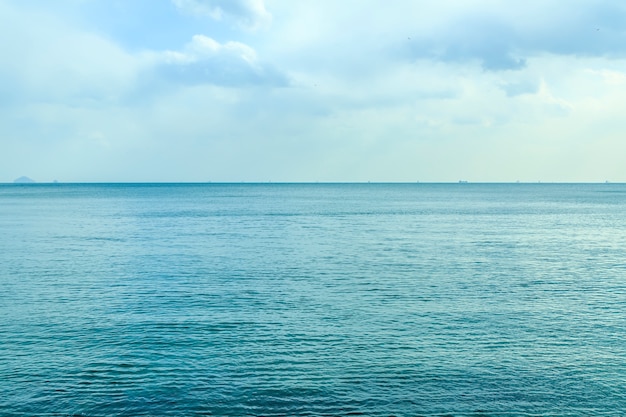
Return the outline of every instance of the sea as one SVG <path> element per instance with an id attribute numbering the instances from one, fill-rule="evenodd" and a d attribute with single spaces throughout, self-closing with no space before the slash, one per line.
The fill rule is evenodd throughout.
<path id="1" fill-rule="evenodd" d="M 626 184 L 483 184 L 463 183 L 343 184 L 209 184 L 0 184 L 0 417 L 33 416 L 623 416 L 626 412 Z"/>

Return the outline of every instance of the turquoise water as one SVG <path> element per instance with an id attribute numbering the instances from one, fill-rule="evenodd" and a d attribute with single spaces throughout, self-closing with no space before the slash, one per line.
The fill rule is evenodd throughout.
<path id="1" fill-rule="evenodd" d="M 0 185 L 0 416 L 431 416 L 622 416 L 626 405 L 626 184 L 219 184 L 51 185 Z"/>

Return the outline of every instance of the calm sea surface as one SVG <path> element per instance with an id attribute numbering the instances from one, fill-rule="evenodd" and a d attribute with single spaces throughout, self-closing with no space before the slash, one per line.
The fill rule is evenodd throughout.
<path id="1" fill-rule="evenodd" d="M 622 416 L 626 411 L 626 184 L 274 184 L 12 185 L 0 185 L 0 416 L 9 416 L 498 416 Z"/>

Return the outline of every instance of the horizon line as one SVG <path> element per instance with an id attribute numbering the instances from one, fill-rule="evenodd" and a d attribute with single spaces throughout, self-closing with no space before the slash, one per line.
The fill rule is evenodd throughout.
<path id="1" fill-rule="evenodd" d="M 0 182 L 0 185 L 99 185 L 112 184 L 127 185 L 188 184 L 192 185 L 213 184 L 235 185 L 238 184 L 260 184 L 265 185 L 274 184 L 278 185 L 283 184 L 287 185 L 292 184 L 312 185 L 317 184 L 458 184 L 462 185 L 475 184 L 578 184 L 626 184 L 626 181 L 611 181 L 607 180 L 603 181 L 471 181 L 467 180 L 447 181 L 340 181 L 61 181 L 56 180 L 39 182 L 38 181 L 26 182 Z"/>

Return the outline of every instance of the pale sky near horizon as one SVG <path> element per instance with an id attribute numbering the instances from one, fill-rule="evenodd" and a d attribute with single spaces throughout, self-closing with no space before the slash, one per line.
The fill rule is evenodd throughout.
<path id="1" fill-rule="evenodd" d="M 194 181 L 520 181 L 565 182 L 626 181 L 626 2 L 614 0 L 527 0 L 523 2 L 489 0 L 65 0 L 0 0 L 0 182 L 10 182 L 23 174 L 41 182 Z"/>

